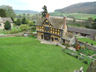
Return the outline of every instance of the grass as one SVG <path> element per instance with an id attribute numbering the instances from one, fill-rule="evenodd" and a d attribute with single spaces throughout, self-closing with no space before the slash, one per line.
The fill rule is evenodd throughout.
<path id="1" fill-rule="evenodd" d="M 87 43 L 92 44 L 96 46 L 96 41 L 94 41 L 88 38 L 78 38 L 79 41 L 84 42 L 89 42 Z"/>
<path id="2" fill-rule="evenodd" d="M 85 72 L 88 66 L 83 63 L 80 61 L 71 56 L 68 55 L 63 52 L 59 46 L 52 45 L 40 44 L 40 43 L 36 38 L 26 37 L 7 37 L 9 38 L 5 37 L 7 38 L 0 38 L 0 72 L 72 72 L 76 69 L 79 69 L 82 65 L 84 68 L 84 70 Z"/>
<path id="3" fill-rule="evenodd" d="M 55 12 L 50 14 L 53 16 L 62 16 L 73 17 L 77 19 L 81 19 L 86 20 L 91 17 L 94 19 L 96 18 L 96 14 L 91 14 L 79 13 L 61 13 Z"/>

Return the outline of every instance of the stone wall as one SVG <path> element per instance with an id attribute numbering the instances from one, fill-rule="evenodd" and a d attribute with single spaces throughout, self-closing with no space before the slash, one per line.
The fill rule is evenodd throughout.
<path id="1" fill-rule="evenodd" d="M 79 46 L 84 46 L 89 49 L 94 50 L 96 51 L 96 46 L 86 43 L 79 41 L 77 42 L 81 45 Z"/>
<path id="2" fill-rule="evenodd" d="M 22 33 L 18 34 L 8 34 L 0 35 L 0 37 L 13 37 L 20 36 L 24 36 L 24 34 Z"/>
<path id="3" fill-rule="evenodd" d="M 96 60 L 92 62 L 88 68 L 86 72 L 96 72 Z"/>

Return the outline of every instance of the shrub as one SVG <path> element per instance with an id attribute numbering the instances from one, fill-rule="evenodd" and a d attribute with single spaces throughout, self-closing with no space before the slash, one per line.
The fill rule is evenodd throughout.
<path id="1" fill-rule="evenodd" d="M 16 27 L 12 28 L 10 31 L 6 31 L 7 34 L 12 34 L 16 33 L 21 32 L 20 28 L 19 27 L 17 28 Z"/>
<path id="2" fill-rule="evenodd" d="M 84 44 L 82 47 L 81 45 L 81 49 L 85 49 L 85 48 Z"/>
<path id="3" fill-rule="evenodd" d="M 21 24 L 21 20 L 19 19 L 18 18 L 15 22 L 16 25 L 20 26 Z"/>
<path id="4" fill-rule="evenodd" d="M 11 25 L 9 21 L 6 21 L 4 27 L 6 30 L 10 30 L 11 29 Z"/>
<path id="5" fill-rule="evenodd" d="M 32 21 L 28 21 L 28 25 L 31 26 L 35 25 L 36 24 Z"/>
<path id="6" fill-rule="evenodd" d="M 84 56 L 83 63 L 88 64 L 90 64 L 93 60 L 88 57 L 89 56 Z"/>
<path id="7" fill-rule="evenodd" d="M 87 61 L 83 61 L 83 63 L 88 64 L 88 62 Z"/>
<path id="8" fill-rule="evenodd" d="M 68 44 L 63 44 L 67 47 L 70 47 L 70 45 Z"/>
<path id="9" fill-rule="evenodd" d="M 22 24 L 27 24 L 27 21 L 25 17 L 22 19 Z"/>
<path id="10" fill-rule="evenodd" d="M 29 30 L 29 26 L 25 24 L 24 25 L 20 25 L 20 27 L 21 31 L 25 31 Z"/>

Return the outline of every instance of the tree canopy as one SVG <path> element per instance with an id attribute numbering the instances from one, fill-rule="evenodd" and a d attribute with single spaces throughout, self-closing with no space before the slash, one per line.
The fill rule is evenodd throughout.
<path id="1" fill-rule="evenodd" d="M 2 17 L 6 17 L 6 13 L 4 9 L 0 9 L 0 16 Z"/>
<path id="2" fill-rule="evenodd" d="M 47 7 L 48 6 L 43 5 L 45 6 L 41 9 L 43 9 L 42 16 L 42 17 L 46 17 L 47 12 L 48 14 Z"/>
<path id="3" fill-rule="evenodd" d="M 21 20 L 19 19 L 17 19 L 15 23 L 16 25 L 20 26 L 21 24 Z"/>
<path id="4" fill-rule="evenodd" d="M 94 29 L 96 29 L 96 18 L 93 22 L 92 27 Z"/>
<path id="5" fill-rule="evenodd" d="M 1 7 L 0 5 L 0 9 L 1 9 L 5 10 L 6 16 L 7 17 L 15 17 L 15 13 L 11 6 L 2 5 Z"/>
<path id="6" fill-rule="evenodd" d="M 9 21 L 6 21 L 4 27 L 6 30 L 10 30 L 11 29 L 11 25 Z"/>
<path id="7" fill-rule="evenodd" d="M 22 19 L 22 24 L 27 24 L 27 21 L 25 17 L 23 18 Z"/>

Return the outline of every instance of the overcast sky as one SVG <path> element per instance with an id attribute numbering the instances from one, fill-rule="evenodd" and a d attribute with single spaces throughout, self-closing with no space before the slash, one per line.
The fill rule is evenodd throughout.
<path id="1" fill-rule="evenodd" d="M 13 7 L 13 9 L 24 10 L 32 10 L 39 11 L 39 13 L 42 9 L 42 6 L 45 5 L 47 6 L 49 12 L 52 12 L 56 9 L 60 9 L 68 6 L 76 3 L 87 2 L 91 2 L 96 1 L 96 0 L 0 0 L 0 5 L 9 5 Z"/>

